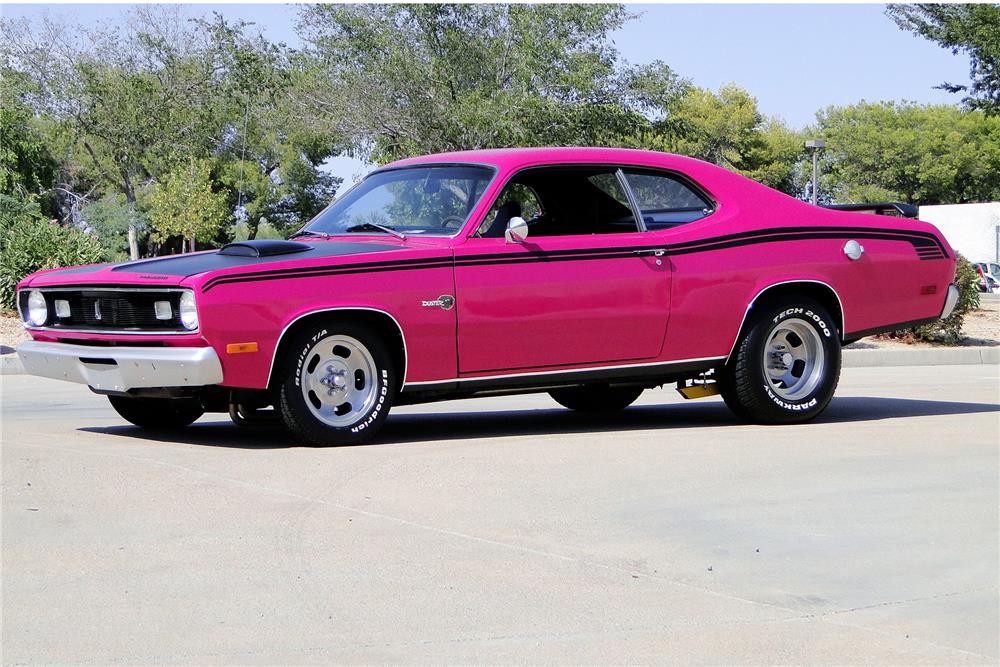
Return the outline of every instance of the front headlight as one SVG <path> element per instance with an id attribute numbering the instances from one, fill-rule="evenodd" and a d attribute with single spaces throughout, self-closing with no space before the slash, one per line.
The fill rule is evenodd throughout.
<path id="1" fill-rule="evenodd" d="M 194 294 L 192 291 L 186 291 L 182 293 L 179 304 L 179 312 L 182 325 L 189 330 L 197 330 L 199 323 Z"/>
<path id="2" fill-rule="evenodd" d="M 26 321 L 33 326 L 43 326 L 46 322 L 48 318 L 48 310 L 45 298 L 39 290 L 31 290 L 28 295 L 26 317 Z"/>

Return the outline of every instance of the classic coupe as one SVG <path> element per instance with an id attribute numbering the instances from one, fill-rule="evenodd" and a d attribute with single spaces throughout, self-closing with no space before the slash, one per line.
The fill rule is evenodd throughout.
<path id="1" fill-rule="evenodd" d="M 80 383 L 107 397 L 122 418 L 141 427 L 165 429 L 187 426 L 206 412 L 225 412 L 243 426 L 278 417 L 300 439 L 320 446 L 370 441 L 386 420 L 391 405 L 544 391 L 565 408 L 588 412 L 622 411 L 650 388 L 673 382 L 689 398 L 719 394 L 739 418 L 767 424 L 805 422 L 823 412 L 840 379 L 841 346 L 873 333 L 934 321 L 951 313 L 957 299 L 954 252 L 936 228 L 918 220 L 812 206 L 712 164 L 674 155 L 625 149 L 543 148 L 469 151 L 406 159 L 378 168 L 331 204 L 288 241 L 236 241 L 216 251 L 38 272 L 19 283 L 18 307 L 32 339 L 17 349 L 28 373 Z M 908 209 L 884 205 L 860 209 Z"/>

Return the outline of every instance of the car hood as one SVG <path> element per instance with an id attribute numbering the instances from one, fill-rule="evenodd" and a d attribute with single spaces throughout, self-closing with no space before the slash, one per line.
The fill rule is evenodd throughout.
<path id="1" fill-rule="evenodd" d="M 426 257 L 428 250 L 440 252 L 442 244 L 433 242 L 415 244 L 381 237 L 321 240 L 275 243 L 249 241 L 227 246 L 223 249 L 113 264 L 100 264 L 43 271 L 30 275 L 19 287 L 69 286 L 73 285 L 112 286 L 132 285 L 145 287 L 191 285 L 231 273 L 243 273 L 292 267 L 323 267 L 377 259 L 390 261 L 419 254 Z"/>

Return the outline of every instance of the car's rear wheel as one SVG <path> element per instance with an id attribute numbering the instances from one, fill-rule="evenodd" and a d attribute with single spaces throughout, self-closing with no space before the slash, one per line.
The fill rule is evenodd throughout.
<path id="1" fill-rule="evenodd" d="M 134 425 L 148 429 L 163 430 L 177 429 L 188 426 L 204 414 L 204 409 L 198 401 L 184 399 L 146 398 L 137 398 L 122 396 L 108 396 L 111 405 L 120 416 Z"/>
<path id="2" fill-rule="evenodd" d="M 558 403 L 571 410 L 590 413 L 606 413 L 619 411 L 631 405 L 641 394 L 643 389 L 639 387 L 617 387 L 613 388 L 607 385 L 589 385 L 578 387 L 571 387 L 549 391 L 550 396 Z"/>
<path id="3" fill-rule="evenodd" d="M 394 398 L 396 377 L 390 354 L 384 342 L 374 330 L 361 324 L 331 321 L 309 325 L 295 336 L 285 353 L 282 366 L 284 374 L 279 390 L 279 409 L 283 420 L 289 430 L 311 443 L 320 446 L 354 444 L 369 441 L 384 423 Z"/>
<path id="4" fill-rule="evenodd" d="M 838 385 L 841 363 L 841 347 L 836 328 L 830 315 L 821 305 L 809 299 L 800 298 L 763 306 L 751 319 L 746 333 L 738 343 L 727 365 L 720 373 L 720 390 L 727 405 L 741 418 L 760 423 L 772 424 L 804 422 L 814 418 L 826 408 Z"/>

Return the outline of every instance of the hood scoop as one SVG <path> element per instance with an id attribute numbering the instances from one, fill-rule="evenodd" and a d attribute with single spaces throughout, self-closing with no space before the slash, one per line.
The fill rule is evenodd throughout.
<path id="1" fill-rule="evenodd" d="M 228 244 L 219 250 L 217 254 L 221 255 L 258 258 L 297 253 L 312 250 L 312 246 L 299 242 L 283 240 L 250 240 Z"/>

